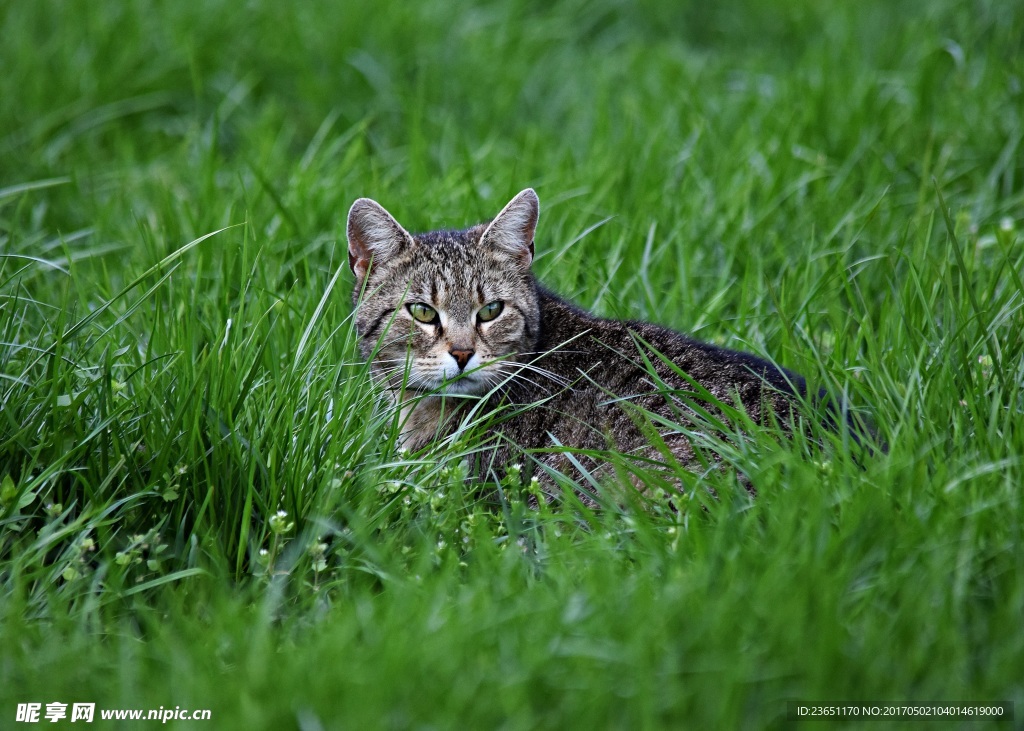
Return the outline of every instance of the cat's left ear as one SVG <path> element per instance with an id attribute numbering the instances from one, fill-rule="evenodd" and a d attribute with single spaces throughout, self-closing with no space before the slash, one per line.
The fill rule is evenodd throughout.
<path id="1" fill-rule="evenodd" d="M 534 237 L 539 215 L 539 199 L 533 188 L 527 188 L 515 196 L 489 225 L 481 236 L 481 242 L 493 246 L 514 256 L 526 269 L 531 265 L 534 255 Z"/>
<path id="2" fill-rule="evenodd" d="M 350 266 L 360 283 L 368 271 L 372 261 L 379 265 L 392 257 L 403 247 L 412 244 L 412 237 L 379 203 L 367 198 L 360 198 L 353 203 L 348 216 L 347 226 L 348 249 Z"/>

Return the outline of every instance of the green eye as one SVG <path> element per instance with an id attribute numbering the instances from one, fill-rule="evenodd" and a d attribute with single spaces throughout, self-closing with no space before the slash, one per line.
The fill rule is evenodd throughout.
<path id="1" fill-rule="evenodd" d="M 409 303 L 407 306 L 409 313 L 418 321 L 427 324 L 436 324 L 439 320 L 438 312 L 426 304 L 421 303 Z"/>
<path id="2" fill-rule="evenodd" d="M 493 320 L 503 311 L 504 303 L 500 301 L 497 301 L 487 304 L 478 311 L 478 319 L 482 322 L 487 322 Z"/>

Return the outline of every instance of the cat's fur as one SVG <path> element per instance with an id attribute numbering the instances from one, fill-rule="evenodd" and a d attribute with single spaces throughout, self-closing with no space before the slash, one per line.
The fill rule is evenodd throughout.
<path id="1" fill-rule="evenodd" d="M 517 449 L 540 450 L 560 446 L 591 450 L 608 450 L 664 459 L 651 444 L 650 421 L 639 417 L 635 406 L 678 424 L 682 413 L 693 413 L 679 394 L 700 391 L 660 358 L 667 358 L 716 399 L 744 410 L 754 422 L 791 424 L 795 398 L 805 392 L 804 378 L 755 356 L 706 344 L 658 325 L 602 319 L 579 308 L 540 286 L 530 270 L 540 203 L 533 189 L 520 192 L 491 222 L 460 231 L 438 231 L 412 236 L 376 202 L 363 198 L 353 203 L 348 220 L 349 258 L 355 277 L 356 325 L 364 357 L 372 360 L 372 369 L 403 409 L 402 444 L 412 450 L 453 432 L 462 417 L 486 397 L 485 410 L 504 408 L 494 428 L 498 437 L 492 463 L 498 468 L 515 459 Z M 692 444 L 682 431 L 657 427 L 671 455 L 690 468 L 698 465 Z M 556 470 L 574 472 L 570 459 L 554 450 L 535 454 L 540 463 Z M 420 322 L 412 315 L 411 303 L 426 304 L 438 314 L 435 324 Z M 492 302 L 504 303 L 499 315 L 486 323 L 480 320 L 492 310 L 481 309 Z"/>

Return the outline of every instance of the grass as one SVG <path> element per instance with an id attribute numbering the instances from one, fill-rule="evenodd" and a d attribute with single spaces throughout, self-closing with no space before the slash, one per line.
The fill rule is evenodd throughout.
<path id="1" fill-rule="evenodd" d="M 1022 11 L 1014 2 L 675 3 L 572 0 L 553 6 L 519 0 L 460 8 L 432 1 L 385 9 L 376 4 L 7 3 L 0 6 L 0 356 L 0 721 L 13 724 L 18 703 L 95 702 L 99 708 L 210 708 L 215 728 L 785 727 L 786 701 L 1011 701 L 1024 713 L 1024 559 L 1021 484 L 1024 479 L 1024 217 Z M 343 216 L 356 196 L 374 196 L 413 231 L 483 221 L 527 184 L 542 196 L 537 271 L 548 285 L 605 315 L 654 320 L 720 343 L 766 355 L 841 393 L 872 414 L 891 451 L 860 466 L 848 443 L 821 450 L 759 434 L 729 459 L 753 476 L 760 495 L 752 501 L 723 473 L 703 477 L 680 512 L 629 505 L 594 513 L 569 504 L 531 513 L 511 484 L 498 508 L 477 502 L 460 466 L 474 439 L 416 456 L 395 453 L 393 420 L 378 404 L 354 346 Z"/>

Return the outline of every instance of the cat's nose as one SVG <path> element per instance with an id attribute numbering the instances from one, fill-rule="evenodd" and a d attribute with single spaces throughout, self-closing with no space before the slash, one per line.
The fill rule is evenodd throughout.
<path id="1" fill-rule="evenodd" d="M 467 364 L 474 354 L 475 351 L 471 349 L 456 349 L 452 348 L 450 353 L 457 363 L 460 372 L 464 370 Z"/>

